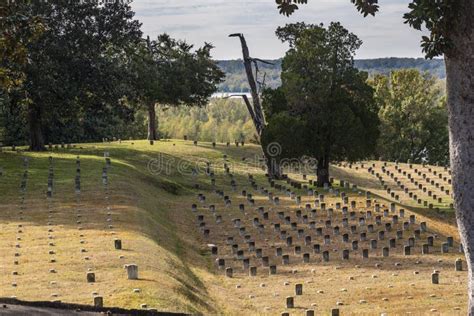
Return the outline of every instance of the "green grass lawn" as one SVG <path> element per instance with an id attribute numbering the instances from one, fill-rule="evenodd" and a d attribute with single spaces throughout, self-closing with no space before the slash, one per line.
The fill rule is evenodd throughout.
<path id="1" fill-rule="evenodd" d="M 195 215 L 191 211 L 191 204 L 197 203 L 197 193 L 206 194 L 207 201 L 202 208 L 209 203 L 222 204 L 222 199 L 215 194 L 210 179 L 204 172 L 208 161 L 216 175 L 216 186 L 232 198 L 232 208 L 221 208 L 222 215 L 228 220 L 240 214 L 235 206 L 245 201 L 240 192 L 243 188 L 253 193 L 257 202 L 270 210 L 274 208 L 259 191 L 251 191 L 247 175 L 252 175 L 260 187 L 270 187 L 259 162 L 261 152 L 258 146 L 249 144 L 244 147 L 218 145 L 214 149 L 209 142 L 195 145 L 191 142 L 169 140 L 156 142 L 152 147 L 147 141 L 130 141 L 77 145 L 73 148 L 40 153 L 4 151 L 0 153 L 0 166 L 3 171 L 0 180 L 0 268 L 4 276 L 0 282 L 0 296 L 31 300 L 60 300 L 64 302 L 92 304 L 94 295 L 104 296 L 104 305 L 138 309 L 143 304 L 161 310 L 208 314 L 274 314 L 283 312 L 283 297 L 289 293 L 281 283 L 311 280 L 319 286 L 306 290 L 313 295 L 301 301 L 301 308 L 310 308 L 317 289 L 324 290 L 315 309 L 323 314 L 335 306 L 338 297 L 346 301 L 343 311 L 369 315 L 372 307 L 378 312 L 384 310 L 402 313 L 409 311 L 420 312 L 432 305 L 445 312 L 453 313 L 453 307 L 462 306 L 464 301 L 465 273 L 453 273 L 452 262 L 459 254 L 452 253 L 443 255 L 444 263 L 438 262 L 440 254 L 424 257 L 424 265 L 416 266 L 401 257 L 390 259 L 404 261 L 403 270 L 391 268 L 391 260 L 383 271 L 372 272 L 375 261 L 362 266 L 364 273 L 338 259 L 330 264 L 309 266 L 296 263 L 292 268 L 285 268 L 274 278 L 259 274 L 259 278 L 249 279 L 239 272 L 235 278 L 227 279 L 215 267 L 207 243 L 222 241 L 204 239 L 196 226 Z M 400 291 L 411 283 L 414 268 L 427 275 L 435 267 L 443 270 L 443 278 L 450 281 L 441 288 L 433 288 L 425 282 L 412 293 L 403 295 L 416 297 L 403 306 L 395 298 L 382 302 L 382 295 L 390 296 L 383 281 L 378 283 L 368 276 L 380 272 Z M 411 209 L 429 222 L 429 226 L 441 236 L 457 236 L 455 226 L 426 209 Z M 49 156 L 53 157 L 54 177 L 54 191 L 51 201 L 46 198 Z M 22 207 L 20 185 L 25 157 L 29 162 L 27 186 Z M 428 297 L 431 292 L 441 295 L 446 289 L 453 295 L 446 307 Z M 102 182 L 102 171 L 105 166 L 104 151 L 110 154 L 109 183 L 107 191 Z M 77 156 L 81 163 L 81 192 L 79 201 L 74 189 Z M 372 189 L 364 176 L 353 172 L 348 180 L 362 188 Z M 227 236 L 233 228 L 229 226 L 220 227 L 209 222 L 214 238 Z M 128 280 L 124 265 L 136 263 L 139 268 L 139 280 Z M 360 283 L 343 285 L 351 275 L 357 275 L 373 289 L 368 292 Z M 293 212 L 298 205 L 283 195 L 281 208 Z M 237 184 L 237 191 L 232 190 L 230 177 L 224 173 L 224 163 L 229 166 Z M 96 283 L 86 283 L 87 271 L 96 273 Z M 339 188 L 336 180 L 335 187 L 364 202 L 353 190 Z M 123 250 L 114 250 L 115 238 L 122 239 Z M 293 191 L 309 202 L 304 189 Z M 362 299 L 373 301 L 371 306 L 355 303 Z M 300 175 L 290 173 L 291 177 L 307 184 Z M 340 293 L 338 287 L 347 287 L 350 295 Z M 344 179 L 344 173 L 333 170 L 336 178 Z M 390 202 L 382 197 L 375 197 L 386 205 Z M 394 280 L 393 273 L 400 274 L 400 278 Z M 291 269 L 298 269 L 298 275 L 292 274 Z M 341 266 L 337 275 L 331 272 Z M 198 173 L 193 175 L 192 169 L 199 169 Z"/>

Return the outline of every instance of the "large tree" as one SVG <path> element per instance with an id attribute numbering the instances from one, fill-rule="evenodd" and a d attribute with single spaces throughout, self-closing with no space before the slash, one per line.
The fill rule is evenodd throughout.
<path id="1" fill-rule="evenodd" d="M 407 23 L 417 30 L 425 28 L 429 31 L 429 36 L 422 36 L 422 48 L 428 58 L 444 55 L 446 65 L 447 83 L 447 99 L 449 118 L 450 154 L 453 184 L 453 190 L 457 221 L 468 264 L 469 278 L 469 314 L 474 315 L 474 153 L 474 75 L 474 14 L 474 0 L 444 0 L 440 1 L 426 0 L 412 0 L 404 17 Z M 378 0 L 350 0 L 364 16 L 377 14 L 378 8 Z M 282 13 L 289 14 L 296 10 L 299 3 L 307 3 L 307 0 L 276 0 Z"/>
<path id="2" fill-rule="evenodd" d="M 126 61 L 126 54 L 130 46 L 141 39 L 140 23 L 133 19 L 134 14 L 129 6 L 121 2 L 108 2 L 103 5 L 93 1 L 50 0 L 52 1 L 10 1 L 1 7 L 16 14 L 8 17 L 7 29 L 2 30 L 2 42 L 8 42 L 12 35 L 19 45 L 9 46 L 16 51 L 18 56 L 25 56 L 24 63 L 5 63 L 1 65 L 11 73 L 21 74 L 23 84 L 10 93 L 11 107 L 26 106 L 30 145 L 31 150 L 43 150 L 45 141 L 50 141 L 62 132 L 64 141 L 71 137 L 71 131 L 81 129 L 85 131 L 95 127 L 95 124 L 82 124 L 84 117 L 110 117 L 111 113 L 119 115 L 130 115 L 121 105 L 119 101 L 129 89 Z M 31 35 L 31 24 L 41 26 L 40 30 Z"/>
<path id="3" fill-rule="evenodd" d="M 329 165 L 330 161 L 362 159 L 373 153 L 378 135 L 378 122 L 377 109 L 373 95 L 373 90 L 367 83 L 367 73 L 358 71 L 354 66 L 354 53 L 362 45 L 357 36 L 349 32 L 340 23 L 332 23 L 326 28 L 321 25 L 310 25 L 300 23 L 288 25 L 277 30 L 277 36 L 283 41 L 289 43 L 290 47 L 282 62 L 282 85 L 279 89 L 267 92 L 265 96 L 265 109 L 269 119 L 269 125 L 276 124 L 277 128 L 269 128 L 264 140 L 278 142 L 282 147 L 282 153 L 288 158 L 298 158 L 303 155 L 317 158 L 317 186 L 329 185 Z M 298 127 L 291 126 L 290 121 Z"/>
<path id="4" fill-rule="evenodd" d="M 132 64 L 134 76 L 135 97 L 137 102 L 146 108 L 148 115 L 148 140 L 158 140 L 156 113 L 156 104 L 170 105 L 174 106 L 179 105 L 202 106 L 207 104 L 209 98 L 216 90 L 224 75 L 215 61 L 211 60 L 211 53 L 212 45 L 206 43 L 203 47 L 193 50 L 193 46 L 183 41 L 174 39 L 163 33 L 154 40 L 147 39 L 136 46 Z"/>
<path id="5" fill-rule="evenodd" d="M 379 106 L 380 130 L 380 136 L 378 141 L 377 154 L 385 160 L 420 163 L 425 162 L 433 164 L 438 163 L 446 165 L 449 159 L 448 118 L 445 99 L 438 80 L 427 73 L 421 73 L 415 69 L 406 69 L 391 72 L 390 76 L 378 75 L 370 81 L 376 92 L 376 99 Z"/>
<path id="6" fill-rule="evenodd" d="M 0 5 L 0 93 L 6 93 L 22 85 L 26 76 L 21 68 L 28 62 L 26 50 L 26 45 L 37 39 L 45 29 L 39 18 L 28 19 L 24 17 L 12 6 L 4 5 Z M 20 3 L 17 5 L 26 5 Z"/>
<path id="7" fill-rule="evenodd" d="M 267 161 L 267 166 L 269 174 L 281 174 L 286 167 L 292 167 L 291 163 L 294 159 L 298 159 L 306 154 L 307 146 L 313 144 L 308 144 L 308 134 L 313 133 L 305 127 L 307 127 L 305 120 L 296 115 L 291 110 L 282 87 L 275 88 L 277 89 L 266 88 L 262 94 L 262 106 L 267 119 L 265 128 L 262 132 L 260 141 Z"/>

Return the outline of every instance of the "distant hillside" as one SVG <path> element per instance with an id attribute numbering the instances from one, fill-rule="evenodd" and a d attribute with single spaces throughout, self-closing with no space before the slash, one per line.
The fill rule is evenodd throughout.
<path id="1" fill-rule="evenodd" d="M 443 80 L 446 76 L 445 71 L 444 60 L 440 59 L 428 60 L 421 58 L 380 58 L 378 59 L 363 59 L 355 61 L 356 68 L 366 71 L 370 74 L 378 74 L 376 73 L 388 74 L 392 70 L 406 68 L 415 68 L 421 71 L 427 71 Z M 227 75 L 225 81 L 220 85 L 219 92 L 248 92 L 248 86 L 243 65 L 242 60 L 222 60 L 218 62 L 220 66 Z M 280 85 L 281 59 L 276 60 L 267 60 L 275 65 L 259 64 L 261 76 L 265 73 L 265 81 L 268 87 L 276 87 Z M 264 78 L 261 77 L 257 79 L 260 81 Z"/>
<path id="2" fill-rule="evenodd" d="M 392 70 L 396 69 L 409 68 L 415 68 L 421 71 L 428 71 L 433 75 L 438 77 L 443 80 L 446 77 L 444 59 L 439 59 L 427 60 L 423 58 L 391 58 L 367 59 L 356 60 L 355 63 L 356 67 L 360 69 L 368 72 L 371 74 L 377 73 L 388 74 Z"/>

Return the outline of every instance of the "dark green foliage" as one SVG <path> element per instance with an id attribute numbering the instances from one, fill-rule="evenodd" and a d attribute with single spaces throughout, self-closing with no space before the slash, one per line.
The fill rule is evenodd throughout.
<path id="1" fill-rule="evenodd" d="M 283 60 L 282 87 L 276 90 L 267 90 L 264 96 L 264 109 L 272 115 L 267 115 L 268 125 L 264 138 L 265 142 L 278 142 L 281 146 L 282 158 L 299 158 L 304 155 L 318 159 L 318 185 L 328 182 L 328 167 L 331 160 L 354 160 L 367 157 L 374 152 L 378 133 L 378 110 L 373 97 L 373 90 L 367 83 L 367 74 L 359 71 L 354 67 L 353 56 L 362 43 L 355 35 L 349 32 L 338 23 L 331 23 L 327 29 L 321 26 L 311 25 L 289 25 L 284 28 L 279 28 L 277 32 L 281 39 L 292 41 L 290 49 Z"/>
<path id="2" fill-rule="evenodd" d="M 298 9 L 298 4 L 305 4 L 309 1 L 305 0 L 276 0 L 280 14 L 285 14 L 283 15 L 289 16 L 294 13 L 294 11 Z"/>
<path id="3" fill-rule="evenodd" d="M 23 106 L 27 108 L 28 132 L 32 149 L 40 150 L 46 142 L 97 140 L 104 136 L 104 126 L 112 126 L 117 119 L 126 121 L 133 117 L 133 110 L 129 108 L 120 100 L 131 92 L 128 72 L 126 55 L 130 47 L 141 40 L 140 22 L 133 20 L 134 14 L 128 5 L 115 2 L 102 5 L 89 1 L 80 1 L 56 0 L 52 1 L 17 1 L 9 3 L 19 15 L 18 19 L 39 20 L 43 28 L 41 34 L 32 40 L 25 42 L 23 49 L 27 58 L 20 71 L 24 74 L 24 85 L 16 87 L 15 91 L 10 91 L 8 116 L 18 112 L 12 108 Z M 18 40 L 24 42 L 24 36 L 20 33 Z"/>
<path id="4" fill-rule="evenodd" d="M 370 15 L 374 16 L 379 9 L 378 2 L 378 0 L 351 0 L 352 3 L 354 3 L 358 11 L 362 13 L 365 17 L 369 15 Z"/>
<path id="5" fill-rule="evenodd" d="M 275 159 L 279 163 L 281 159 L 294 158 L 299 158 L 307 153 L 308 135 L 307 122 L 303 119 L 290 113 L 291 110 L 285 96 L 285 93 L 281 87 L 276 89 L 267 89 L 263 92 L 262 99 L 262 105 L 267 117 L 267 124 L 261 136 L 261 142 L 263 150 L 267 151 L 267 156 L 271 159 Z M 271 147 L 276 146 L 273 150 L 278 152 L 272 152 Z"/>
<path id="6" fill-rule="evenodd" d="M 278 27 L 276 31 L 276 35 L 283 43 L 287 43 L 290 47 L 290 48 L 294 48 L 297 40 L 310 28 L 314 28 L 317 26 L 312 24 L 307 24 L 304 22 L 298 22 L 296 23 L 288 24 L 284 27 Z M 324 27 L 321 23 L 318 27 Z"/>
<path id="7" fill-rule="evenodd" d="M 25 127 L 27 124 L 26 119 L 25 106 L 11 106 L 14 102 L 9 101 L 10 96 L 6 95 L 3 100 L 0 97 L 0 144 L 17 145 L 23 145 L 25 144 L 24 140 L 27 139 L 27 130 Z M 17 98 L 20 96 L 12 96 Z"/>
<path id="8" fill-rule="evenodd" d="M 162 34 L 152 41 L 139 43 L 136 48 L 133 65 L 134 77 L 134 84 L 138 100 L 146 104 L 151 102 L 172 105 L 178 105 L 182 104 L 203 106 L 207 103 L 209 98 L 216 90 L 216 86 L 221 80 L 224 75 L 218 66 L 211 58 L 212 45 L 206 43 L 203 47 L 193 51 L 193 46 L 183 41 L 173 39 L 168 34 Z"/>
<path id="9" fill-rule="evenodd" d="M 152 41 L 146 41 L 141 38 L 140 23 L 133 19 L 134 13 L 124 1 L 109 1 L 102 5 L 97 1 L 71 1 L 67 0 L 33 1 L 10 1 L 0 7 L 0 54 L 2 58 L 0 64 L 0 140 L 6 143 L 27 144 L 34 150 L 42 150 L 45 143 L 96 141 L 106 137 L 124 138 L 144 134 L 126 127 L 143 125 L 143 116 L 136 111 L 145 104 L 148 108 L 158 102 L 173 105 L 183 104 L 204 106 L 224 75 L 210 56 L 212 46 L 206 43 L 202 48 L 194 50 L 192 45 L 171 38 L 165 34 Z M 131 124 L 137 119 L 137 124 Z"/>
<path id="10" fill-rule="evenodd" d="M 217 85 L 221 82 L 224 75 L 218 66 L 211 58 L 212 45 L 206 43 L 203 47 L 193 51 L 193 46 L 183 41 L 172 39 L 168 34 L 161 34 L 157 39 L 152 41 L 148 37 L 147 42 L 143 42 L 136 46 L 133 56 L 132 66 L 134 79 L 135 103 L 148 109 L 148 139 L 153 140 L 157 139 L 156 112 L 155 108 L 156 104 L 201 106 L 205 105 L 210 97 L 217 89 Z"/>
<path id="11" fill-rule="evenodd" d="M 417 69 L 393 71 L 389 76 L 376 76 L 371 82 L 376 92 L 376 99 L 380 109 L 379 114 L 381 122 L 380 128 L 381 132 L 377 148 L 378 155 L 384 160 L 419 163 L 426 162 L 432 164 L 447 164 L 449 160 L 448 117 L 445 98 L 442 94 L 440 86 L 433 77 L 426 73 L 422 74 Z"/>
<path id="12" fill-rule="evenodd" d="M 272 143 L 276 142 L 281 150 L 280 154 L 276 158 L 299 158 L 305 154 L 307 142 L 305 140 L 307 137 L 306 133 L 308 130 L 304 120 L 296 116 L 292 116 L 289 112 L 285 111 L 276 114 L 269 119 L 267 128 L 264 131 L 261 139 L 262 147 L 266 149 Z M 270 154 L 271 158 L 274 155 Z"/>
<path id="13" fill-rule="evenodd" d="M 35 41 L 44 31 L 44 26 L 38 17 L 26 17 L 21 14 L 20 8 L 24 9 L 27 3 L 19 2 L 11 5 L 3 3 L 0 6 L 0 88 L 0 94 L 3 91 L 8 91 L 22 85 L 25 78 L 25 74 L 22 68 L 28 61 L 26 47 L 29 44 Z"/>
<path id="14" fill-rule="evenodd" d="M 265 113 L 268 118 L 270 118 L 282 112 L 289 110 L 288 102 L 286 98 L 285 93 L 281 87 L 274 89 L 268 88 L 263 91 L 262 96 L 262 106 Z"/>
<path id="15" fill-rule="evenodd" d="M 450 52 L 448 51 L 453 48 L 453 44 L 449 38 L 448 34 L 456 18 L 457 7 L 456 4 L 456 0 L 440 0 L 436 1 L 430 0 L 413 0 L 409 5 L 410 11 L 404 15 L 406 23 L 418 30 L 425 28 L 430 31 L 430 36 L 422 36 L 422 48 L 427 58 L 431 58 Z"/>

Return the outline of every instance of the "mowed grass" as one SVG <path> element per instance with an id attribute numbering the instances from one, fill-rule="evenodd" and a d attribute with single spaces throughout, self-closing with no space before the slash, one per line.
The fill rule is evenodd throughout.
<path id="1" fill-rule="evenodd" d="M 331 235 L 331 245 L 323 246 L 322 237 L 316 237 L 312 232 L 313 243 L 320 242 L 322 250 L 330 251 L 330 262 L 323 262 L 320 254 L 313 253 L 311 246 L 305 246 L 302 238 L 298 238 L 288 225 L 281 225 L 293 236 L 294 244 L 302 247 L 300 254 L 295 254 L 293 246 L 286 246 L 285 240 L 281 240 L 271 227 L 267 228 L 264 234 L 259 234 L 252 224 L 252 220 L 259 215 L 252 207 L 248 207 L 245 198 L 233 195 L 232 204 L 237 205 L 243 202 L 248 208 L 245 213 L 224 207 L 222 199 L 212 195 L 202 208 L 198 208 L 198 214 L 204 214 L 206 226 L 210 228 L 210 236 L 205 242 L 214 242 L 218 245 L 219 257 L 226 259 L 226 266 L 234 268 L 234 278 L 224 277 L 224 271 L 220 271 L 221 279 L 212 287 L 216 290 L 215 294 L 230 313 L 246 315 L 257 314 L 279 314 L 285 310 L 294 315 L 302 315 L 306 309 L 314 309 L 318 314 L 327 315 L 332 308 L 338 307 L 343 315 L 378 315 L 385 313 L 396 315 L 411 313 L 415 315 L 433 314 L 438 315 L 461 315 L 465 313 L 466 272 L 454 272 L 454 262 L 460 255 L 455 248 L 451 248 L 449 253 L 441 254 L 441 244 L 447 238 L 432 226 L 433 221 L 428 221 L 429 232 L 423 234 L 412 250 L 412 255 L 404 256 L 402 252 L 403 246 L 409 237 L 413 236 L 416 225 L 404 231 L 404 239 L 397 241 L 397 247 L 390 250 L 390 256 L 386 258 L 382 257 L 382 247 L 387 245 L 389 237 L 379 243 L 378 248 L 370 251 L 369 259 L 362 259 L 361 249 L 368 248 L 369 239 L 377 239 L 376 234 L 368 234 L 366 242 L 359 242 L 359 250 L 350 250 L 350 260 L 342 260 L 341 255 L 343 249 L 351 249 L 350 243 L 342 243 L 341 235 L 348 230 L 341 227 L 340 236 Z M 232 224 L 233 218 L 240 218 L 255 242 L 270 259 L 270 265 L 276 264 L 278 273 L 269 277 L 269 268 L 263 267 L 261 261 L 250 254 L 250 266 L 257 266 L 257 277 L 249 277 L 249 273 L 235 257 L 225 241 L 229 235 L 239 240 L 237 231 Z M 283 210 L 296 221 L 295 211 L 300 209 L 293 200 L 282 194 L 280 196 L 282 203 L 277 207 L 261 196 L 256 196 L 256 205 L 264 207 L 270 214 L 270 219 L 264 224 L 279 222 L 275 210 Z M 429 255 L 421 255 L 421 245 L 428 235 L 436 235 L 435 243 Z M 223 215 L 223 223 L 214 225 L 211 213 L 205 209 L 208 204 L 215 204 L 219 214 Z M 357 208 L 361 211 L 365 209 L 365 198 L 357 193 L 346 190 L 352 200 L 357 200 Z M 281 247 L 284 254 L 290 254 L 290 265 L 282 265 L 281 257 L 275 257 L 276 247 Z M 340 197 L 336 198 L 325 192 L 327 207 L 335 207 L 335 203 L 341 201 Z M 438 285 L 431 284 L 431 272 L 438 270 L 443 281 Z M 285 298 L 292 295 L 295 299 L 295 309 L 285 309 Z M 302 207 L 315 199 L 305 195 L 303 191 L 296 190 L 302 197 Z M 295 286 L 303 283 L 303 296 L 295 296 Z M 340 225 L 341 215 L 337 210 L 331 220 Z M 303 263 L 302 253 L 310 253 L 310 263 Z M 323 211 L 317 225 L 321 227 L 326 218 Z M 383 208 L 388 208 L 388 202 L 377 199 Z M 245 243 L 239 241 L 239 249 L 247 250 Z M 393 238 L 394 231 L 400 228 L 401 222 L 389 236 Z M 325 229 L 323 234 L 330 234 L 332 229 Z M 259 181 L 259 185 L 269 186 L 265 182 Z M 350 235 L 350 241 L 359 239 Z M 413 213 L 407 210 L 406 218 Z M 307 227 L 299 222 L 299 227 Z"/>
<path id="2" fill-rule="evenodd" d="M 207 269 L 207 260 L 200 256 L 197 243 L 189 245 L 179 235 L 186 227 L 177 228 L 178 222 L 174 219 L 186 216 L 185 210 L 180 206 L 182 197 L 193 196 L 190 185 L 174 170 L 168 174 L 153 175 L 147 168 L 149 161 L 160 157 L 159 152 L 168 152 L 162 159 L 179 161 L 180 156 L 186 157 L 188 150 L 185 146 L 178 150 L 169 143 L 163 142 L 152 148 L 144 142 L 117 144 L 90 144 L 68 150 L 59 150 L 52 153 L 4 152 L 0 154 L 0 165 L 3 169 L 3 175 L 0 179 L 1 202 L 0 207 L 1 228 L 0 233 L 1 269 L 4 276 L 1 280 L 0 296 L 31 300 L 60 300 L 66 302 L 91 304 L 95 294 L 103 296 L 105 305 L 139 309 L 142 304 L 165 311 L 200 312 L 218 312 L 204 286 L 192 269 Z M 54 192 L 50 214 L 46 195 L 49 158 L 50 154 L 53 158 L 54 170 Z M 28 178 L 24 209 L 20 210 L 20 182 L 23 171 L 23 157 L 29 157 Z M 108 202 L 102 182 L 102 169 L 105 165 L 104 151 L 110 152 L 112 166 L 109 171 Z M 81 162 L 81 181 L 82 191 L 78 205 L 74 187 L 77 155 Z M 139 266 L 139 281 L 128 280 L 123 265 L 133 263 Z M 89 285 L 86 281 L 87 271 L 95 272 L 97 281 Z M 124 250 L 119 251 L 114 249 L 114 238 L 121 238 Z M 133 293 L 133 289 L 140 289 L 139 293 Z"/>
<path id="3" fill-rule="evenodd" d="M 407 231 L 387 259 L 381 256 L 381 244 L 377 250 L 371 250 L 369 259 L 362 259 L 358 251 L 351 251 L 349 261 L 341 260 L 341 251 L 349 247 L 333 235 L 329 262 L 322 263 L 320 256 L 303 246 L 302 253 L 311 251 L 311 261 L 306 263 L 272 231 L 271 223 L 278 221 L 276 211 L 283 210 L 293 218 L 298 205 L 282 192 L 276 193 L 281 199 L 281 206 L 274 206 L 263 193 L 252 189 L 247 178 L 250 172 L 260 186 L 271 189 L 258 162 L 261 153 L 258 146 L 228 147 L 219 143 L 215 149 L 208 143 L 199 143 L 197 147 L 190 142 L 172 140 L 157 142 L 152 147 L 147 141 L 133 141 L 78 145 L 74 148 L 55 150 L 50 153 L 0 152 L 0 167 L 4 168 L 0 181 L 0 265 L 3 276 L 0 282 L 0 296 L 31 300 L 60 300 L 64 302 L 91 304 L 95 294 L 103 296 L 105 305 L 139 309 L 142 304 L 161 310 L 193 313 L 245 315 L 265 314 L 274 315 L 285 311 L 285 296 L 294 296 L 295 283 L 303 283 L 303 295 L 295 298 L 296 309 L 289 310 L 291 314 L 302 315 L 305 309 L 314 309 L 317 314 L 326 314 L 340 302 L 341 314 L 378 315 L 383 312 L 394 314 L 428 314 L 457 315 L 466 314 L 466 272 L 454 272 L 454 259 L 464 256 L 457 252 L 457 243 L 448 254 L 440 254 L 440 246 L 447 236 L 458 237 L 454 223 L 431 215 L 432 210 L 413 208 L 418 222 L 426 219 L 430 231 L 421 236 L 437 235 L 431 255 L 421 255 L 421 241 L 417 241 L 412 256 L 402 256 L 402 246 L 413 233 L 413 228 Z M 251 265 L 257 266 L 257 277 L 250 277 L 225 243 L 227 235 L 238 239 L 238 232 L 230 221 L 240 217 L 256 242 L 277 266 L 278 274 L 270 276 L 259 260 L 251 254 Z M 217 269 L 208 247 L 209 242 L 219 246 L 219 257 L 226 258 L 226 264 L 235 268 L 233 278 L 226 278 L 222 270 Z M 264 234 L 258 234 L 252 223 L 258 205 L 271 212 Z M 232 199 L 232 207 L 225 207 L 222 198 L 215 194 L 209 178 L 204 172 L 209 160 L 216 175 L 216 186 Z M 362 187 L 368 180 L 363 173 L 333 171 L 337 179 L 345 179 Z M 199 204 L 199 213 L 204 215 L 211 235 L 205 239 L 197 226 L 196 213 L 191 212 L 191 203 Z M 20 183 L 23 172 L 23 156 L 29 159 L 27 190 L 23 210 L 20 201 Z M 54 167 L 54 194 L 51 202 L 46 198 L 49 158 L 51 154 Z M 112 163 L 107 192 L 102 182 L 102 169 L 105 165 L 104 151 L 109 152 Z M 77 155 L 81 162 L 81 192 L 79 201 L 74 190 Z M 139 268 L 139 280 L 128 280 L 124 264 L 136 263 Z M 290 257 L 290 266 L 281 266 L 281 258 L 274 256 L 275 248 L 280 245 Z M 366 198 L 350 190 L 345 190 L 363 211 Z M 217 224 L 207 208 L 210 203 L 215 205 L 224 222 Z M 237 183 L 237 189 L 232 191 L 229 176 L 223 172 L 224 163 L 228 164 Z M 249 206 L 240 191 L 246 190 L 255 196 L 256 206 Z M 314 197 L 307 196 L 306 190 L 293 190 L 302 197 L 302 205 L 314 202 Z M 326 195 L 328 207 L 333 207 L 341 198 L 319 190 Z M 440 285 L 431 285 L 431 274 L 435 268 L 440 271 Z M 86 283 L 87 270 L 96 273 L 96 283 Z M 369 182 L 368 189 L 383 196 L 376 182 Z M 123 250 L 114 250 L 114 238 L 122 239 Z M 197 202 L 197 193 L 206 195 L 206 203 Z M 388 206 L 389 201 L 375 196 L 379 204 Z M 246 214 L 238 210 L 240 202 L 246 205 Z M 342 218 L 336 209 L 334 221 Z M 406 205 L 407 217 L 411 214 L 410 205 Z M 240 249 L 245 249 L 245 242 L 239 240 Z M 303 182 L 301 175 L 289 175 Z M 293 242 L 303 245 L 295 236 Z M 193 174 L 193 167 L 201 172 Z"/>
<path id="4" fill-rule="evenodd" d="M 414 165 L 410 169 L 409 164 L 401 163 L 374 161 L 365 161 L 354 164 L 341 164 L 331 166 L 331 174 L 338 179 L 343 179 L 357 185 L 360 189 L 368 190 L 380 197 L 395 203 L 401 207 L 407 208 L 416 211 L 421 220 L 432 219 L 432 226 L 445 235 L 452 236 L 459 242 L 459 235 L 457 230 L 454 209 L 450 207 L 453 202 L 451 195 L 451 184 L 444 180 L 444 178 L 452 179 L 445 167 Z M 369 173 L 367 169 L 375 164 L 374 171 L 381 173 L 381 167 L 385 165 L 385 169 L 395 174 L 401 183 L 419 198 L 432 204 L 433 208 L 426 207 L 414 200 L 397 185 L 395 180 L 384 173 L 384 181 L 394 194 L 399 195 L 399 199 L 394 199 L 382 186 L 377 177 Z M 395 170 L 396 165 L 402 170 L 412 175 L 412 177 L 433 193 L 442 198 L 441 203 L 431 197 L 425 192 L 409 181 L 406 175 L 397 174 Z M 425 179 L 414 172 L 415 169 L 427 175 L 427 177 L 439 183 L 439 187 L 427 183 Z M 449 190 L 450 194 L 447 194 L 439 188 L 443 186 L 445 190 Z M 438 178 L 441 173 L 442 178 Z M 432 174 L 435 170 L 436 175 Z"/>

